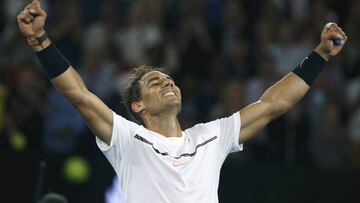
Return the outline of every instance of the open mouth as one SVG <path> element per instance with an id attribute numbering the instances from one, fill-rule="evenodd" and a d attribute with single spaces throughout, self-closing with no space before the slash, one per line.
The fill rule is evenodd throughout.
<path id="1" fill-rule="evenodd" d="M 173 92 L 172 91 L 166 92 L 162 95 L 166 97 L 171 96 L 175 96 L 177 95 Z"/>

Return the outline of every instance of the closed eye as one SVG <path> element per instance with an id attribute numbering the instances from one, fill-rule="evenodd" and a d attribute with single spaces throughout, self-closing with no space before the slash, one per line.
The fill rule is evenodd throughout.
<path id="1" fill-rule="evenodd" d="M 151 87 L 159 85 L 159 82 L 154 82 L 150 84 Z"/>
<path id="2" fill-rule="evenodd" d="M 150 86 L 153 86 L 159 83 L 160 78 L 159 77 L 155 77 L 150 79 L 149 79 L 147 83 L 149 87 Z"/>
<path id="3" fill-rule="evenodd" d="M 160 77 L 154 77 L 150 79 L 149 79 L 147 83 L 149 87 L 150 86 L 151 87 L 159 85 L 161 80 Z M 168 80 L 171 80 L 173 83 L 174 81 L 170 76 L 166 76 L 167 81 Z"/>

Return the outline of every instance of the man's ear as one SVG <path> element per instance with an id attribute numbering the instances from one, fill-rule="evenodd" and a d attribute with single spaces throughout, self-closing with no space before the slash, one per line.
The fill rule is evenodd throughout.
<path id="1" fill-rule="evenodd" d="M 144 104 L 141 102 L 132 102 L 131 107 L 132 111 L 136 113 L 138 113 L 144 110 L 145 108 Z"/>

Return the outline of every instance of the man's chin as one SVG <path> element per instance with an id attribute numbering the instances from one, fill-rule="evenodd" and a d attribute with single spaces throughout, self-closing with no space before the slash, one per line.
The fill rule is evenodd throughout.
<path id="1" fill-rule="evenodd" d="M 166 102 L 170 104 L 174 104 L 181 105 L 181 100 L 177 99 L 179 98 L 173 97 L 171 98 L 167 98 Z"/>
<path id="2" fill-rule="evenodd" d="M 169 102 L 168 104 L 168 108 L 171 109 L 177 110 L 177 112 L 180 112 L 182 107 L 182 105 L 180 101 L 174 101 L 176 100 Z"/>

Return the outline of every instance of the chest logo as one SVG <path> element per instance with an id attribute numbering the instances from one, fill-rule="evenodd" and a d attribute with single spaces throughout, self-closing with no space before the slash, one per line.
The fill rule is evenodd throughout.
<path id="1" fill-rule="evenodd" d="M 173 161 L 172 164 L 174 167 L 177 167 L 185 164 L 186 163 L 188 162 Z"/>

